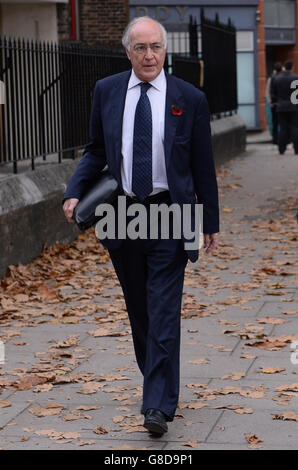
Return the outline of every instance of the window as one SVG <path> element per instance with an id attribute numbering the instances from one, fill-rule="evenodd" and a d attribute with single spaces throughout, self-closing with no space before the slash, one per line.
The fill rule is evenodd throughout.
<path id="1" fill-rule="evenodd" d="M 280 27 L 278 28 L 288 27 L 295 28 L 295 0 L 265 0 L 265 26 L 270 27 Z"/>
<path id="2" fill-rule="evenodd" d="M 236 32 L 237 60 L 237 78 L 238 100 L 238 114 L 240 114 L 246 123 L 248 128 L 252 128 L 256 126 L 256 114 L 255 91 L 255 78 L 254 55 L 254 32 L 247 30 L 241 30 Z"/>

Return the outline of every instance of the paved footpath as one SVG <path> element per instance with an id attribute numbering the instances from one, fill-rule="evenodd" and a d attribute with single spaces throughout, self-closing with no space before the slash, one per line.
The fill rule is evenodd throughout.
<path id="1" fill-rule="evenodd" d="M 208 255 L 202 253 L 198 262 L 187 266 L 182 313 L 181 389 L 180 402 L 174 422 L 169 424 L 169 431 L 161 438 L 152 438 L 142 426 L 143 418 L 140 414 L 142 387 L 142 379 L 134 359 L 129 326 L 120 289 L 106 254 L 90 234 L 81 236 L 79 241 L 67 247 L 47 250 L 42 257 L 26 267 L 12 268 L 0 290 L 0 339 L 5 343 L 5 361 L 0 370 L 0 443 L 1 449 L 145 449 L 149 450 L 252 449 L 298 449 L 298 355 L 291 346 L 298 337 L 298 309 L 297 280 L 294 273 L 297 265 L 297 181 L 298 159 L 290 150 L 282 157 L 271 144 L 248 144 L 246 153 L 229 162 L 218 170 L 221 213 L 221 242 L 216 254 Z"/>

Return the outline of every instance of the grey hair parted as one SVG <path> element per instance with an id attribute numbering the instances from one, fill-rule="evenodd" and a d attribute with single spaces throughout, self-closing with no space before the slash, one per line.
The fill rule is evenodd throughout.
<path id="1" fill-rule="evenodd" d="M 123 45 L 125 49 L 129 50 L 130 48 L 130 39 L 131 31 L 134 26 L 140 22 L 148 19 L 156 23 L 160 28 L 162 32 L 164 44 L 165 49 L 167 46 L 167 32 L 163 25 L 157 21 L 153 19 L 148 16 L 143 16 L 141 17 L 134 18 L 132 21 L 131 20 L 125 29 L 122 38 L 122 45 Z"/>

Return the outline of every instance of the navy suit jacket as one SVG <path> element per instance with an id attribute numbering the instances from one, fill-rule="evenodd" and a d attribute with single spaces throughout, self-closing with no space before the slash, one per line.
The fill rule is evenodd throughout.
<path id="1" fill-rule="evenodd" d="M 172 201 L 180 205 L 189 203 L 193 205 L 197 202 L 203 204 L 203 233 L 219 233 L 218 191 L 213 156 L 211 137 L 209 107 L 204 93 L 188 83 L 172 75 L 166 74 L 167 83 L 165 121 L 165 133 L 164 142 L 166 169 L 169 189 Z M 122 188 L 121 175 L 122 122 L 127 88 L 131 72 L 127 71 L 99 80 L 96 84 L 94 93 L 90 124 L 90 141 L 87 146 L 74 174 L 69 181 L 63 200 L 70 198 L 81 198 L 88 188 L 96 179 L 103 168 L 107 165 L 110 172 Z M 105 240 L 101 242 L 109 248 L 118 247 L 117 240 Z M 194 262 L 198 257 L 198 250 L 187 250 L 188 256 Z M 173 104 L 182 110 L 182 115 L 174 115 L 172 111 Z"/>

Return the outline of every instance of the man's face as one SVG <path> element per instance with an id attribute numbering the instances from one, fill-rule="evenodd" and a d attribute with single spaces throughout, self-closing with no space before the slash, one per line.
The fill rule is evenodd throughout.
<path id="1" fill-rule="evenodd" d="M 138 78 L 143 81 L 149 82 L 153 80 L 158 76 L 162 69 L 164 64 L 166 52 L 162 32 L 159 25 L 149 20 L 145 20 L 138 23 L 132 28 L 130 38 L 130 49 L 126 50 L 128 57 L 131 62 L 133 70 Z"/>

